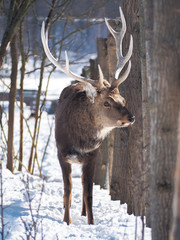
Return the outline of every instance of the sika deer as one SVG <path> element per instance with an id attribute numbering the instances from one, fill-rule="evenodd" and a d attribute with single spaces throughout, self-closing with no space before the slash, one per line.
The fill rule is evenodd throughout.
<path id="1" fill-rule="evenodd" d="M 78 81 L 78 83 L 66 87 L 61 94 L 56 112 L 55 134 L 59 161 L 62 169 L 64 184 L 64 205 L 65 209 L 64 220 L 69 225 L 71 221 L 70 216 L 71 194 L 72 190 L 71 169 L 71 164 L 74 162 L 78 162 L 82 164 L 83 203 L 82 206 L 82 215 L 87 215 L 89 224 L 94 224 L 92 206 L 93 199 L 92 195 L 93 187 L 93 180 L 95 163 L 98 150 L 103 140 L 111 130 L 117 127 L 126 127 L 134 123 L 135 117 L 129 112 L 125 106 L 125 100 L 120 94 L 118 88 L 121 83 L 128 77 L 131 67 L 131 61 L 129 60 L 132 54 L 133 46 L 133 39 L 131 35 L 130 39 L 130 43 L 127 55 L 123 58 L 122 51 L 122 42 L 126 29 L 126 22 L 122 11 L 120 7 L 120 15 L 122 23 L 122 28 L 120 32 L 114 31 L 106 18 L 105 21 L 107 26 L 114 38 L 116 43 L 117 66 L 113 83 L 110 85 L 108 81 L 103 76 L 100 66 L 99 67 L 99 80 L 94 80 L 85 78 L 72 73 L 69 67 L 69 60 L 66 52 L 66 65 L 62 66 L 52 55 L 48 47 L 48 34 L 45 30 L 44 21 L 42 25 L 41 36 L 45 52 L 50 61 L 58 68 L 69 76 Z M 128 61 L 128 65 L 126 71 L 119 77 L 120 73 Z"/>

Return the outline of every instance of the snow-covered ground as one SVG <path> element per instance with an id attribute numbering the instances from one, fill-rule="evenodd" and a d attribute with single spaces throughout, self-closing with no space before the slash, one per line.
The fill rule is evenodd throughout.
<path id="1" fill-rule="evenodd" d="M 71 218 L 72 222 L 70 226 L 63 222 L 63 187 L 62 174 L 56 154 L 56 149 L 54 137 L 54 130 L 47 150 L 47 154 L 43 163 L 43 171 L 44 180 L 39 178 L 37 168 L 34 176 L 27 174 L 24 169 L 22 174 L 15 170 L 15 175 L 5 168 L 5 161 L 3 161 L 3 181 L 4 219 L 7 224 L 5 227 L 5 232 L 8 233 L 6 239 L 13 240 L 27 239 L 27 229 L 31 228 L 32 236 L 37 232 L 36 239 L 54 240 L 57 239 L 94 239 L 107 239 L 111 240 L 122 239 L 131 240 L 138 239 L 142 239 L 141 220 L 133 215 L 128 215 L 126 204 L 120 205 L 120 201 L 112 201 L 107 190 L 100 189 L 100 187 L 95 185 L 93 195 L 93 208 L 95 225 L 88 225 L 86 217 L 81 216 L 82 195 L 81 180 L 81 166 L 77 164 L 73 165 L 73 171 L 72 175 L 73 181 L 73 190 L 71 212 Z M 50 132 L 49 127 L 52 123 L 54 127 L 54 117 L 43 113 L 38 149 L 38 158 L 41 159 L 46 142 Z M 24 164 L 27 166 L 31 143 L 28 131 L 25 131 L 24 148 Z M 15 128 L 15 154 L 18 150 L 19 136 L 19 111 L 16 106 Z M 145 240 L 151 240 L 151 230 L 145 227 Z M 30 128 L 33 129 L 33 125 L 34 119 L 29 119 Z M 25 109 L 25 117 L 30 113 L 27 107 Z M 28 201 L 32 199 L 30 204 Z"/>
<path id="2" fill-rule="evenodd" d="M 54 135 L 54 116 L 49 116 L 44 111 L 42 118 L 37 152 L 40 165 L 43 154 L 50 132 L 50 125 L 53 129 L 45 158 L 43 162 L 42 173 L 44 180 L 40 178 L 37 166 L 36 166 L 34 175 L 29 175 L 23 167 L 23 173 L 17 172 L 18 162 L 17 160 L 14 175 L 6 167 L 6 158 L 1 151 L 0 155 L 3 165 L 2 173 L 4 210 L 5 234 L 7 240 L 14 240 L 26 239 L 53 240 L 74 239 L 78 240 L 85 239 L 132 240 L 139 240 L 143 239 L 142 234 L 142 224 L 140 218 L 133 215 L 128 215 L 126 204 L 120 205 L 120 201 L 111 201 L 108 190 L 104 190 L 94 184 L 93 197 L 93 201 L 94 225 L 88 225 L 86 217 L 81 216 L 82 195 L 81 178 L 81 166 L 74 163 L 72 173 L 73 185 L 71 215 L 72 224 L 68 226 L 62 221 L 64 212 L 63 205 L 63 186 L 62 175 L 57 156 Z M 49 97 L 51 94 L 57 99 L 61 91 L 70 81 L 64 75 L 60 75 L 56 70 L 54 74 L 51 78 L 49 89 Z M 27 168 L 30 153 L 31 143 L 30 134 L 25 126 L 24 133 L 24 156 L 23 163 Z M 14 151 L 16 156 L 18 156 L 19 140 L 19 110 L 16 105 L 15 114 Z M 25 88 L 37 89 L 38 83 L 38 78 L 36 73 L 34 77 L 26 76 Z M 151 240 L 151 229 L 145 227 L 144 240 Z M 33 131 L 34 123 L 34 119 L 31 118 L 27 121 L 31 131 Z M 3 123 L 7 135 L 7 118 L 3 114 Z M 30 109 L 25 105 L 25 117 L 30 116 Z M 43 90 L 46 88 L 47 72 L 43 84 Z M 8 91 L 1 83 L 0 85 L 0 91 Z M 80 74 L 80 70 L 75 65 L 73 71 Z M 7 114 L 8 111 L 8 103 L 3 103 Z M 30 239 L 26 236 L 31 234 Z M 2 142 L 0 147 L 4 146 Z M 6 84 L 9 83 L 7 78 Z"/>

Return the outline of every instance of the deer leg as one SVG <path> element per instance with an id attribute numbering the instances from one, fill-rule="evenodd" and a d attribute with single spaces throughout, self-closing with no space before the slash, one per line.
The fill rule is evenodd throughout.
<path id="1" fill-rule="evenodd" d="M 71 223 L 70 212 L 71 201 L 72 193 L 72 187 L 71 170 L 71 164 L 68 163 L 63 161 L 60 162 L 61 166 L 63 175 L 64 187 L 64 207 L 65 209 L 64 218 L 63 222 L 64 221 L 69 225 Z"/>
<path id="2" fill-rule="evenodd" d="M 84 191 L 83 191 L 82 204 L 82 211 L 81 215 L 84 216 L 86 216 L 86 210 L 84 198 Z"/>
<path id="3" fill-rule="evenodd" d="M 85 159 L 85 160 L 83 164 L 82 172 L 83 172 L 82 176 L 83 192 L 83 202 L 82 215 L 86 215 L 87 212 L 88 220 L 88 224 L 94 224 L 92 208 L 93 198 L 93 182 L 94 172 L 95 160 L 94 158 Z"/>

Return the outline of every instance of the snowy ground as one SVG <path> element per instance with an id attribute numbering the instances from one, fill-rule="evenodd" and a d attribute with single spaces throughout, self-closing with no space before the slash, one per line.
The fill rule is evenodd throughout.
<path id="1" fill-rule="evenodd" d="M 35 176 L 28 175 L 26 172 L 20 173 L 16 170 L 14 175 L 5 168 L 5 163 L 3 160 L 3 181 L 4 219 L 7 224 L 5 227 L 5 232 L 8 233 L 6 239 L 12 240 L 27 239 L 27 233 L 26 228 L 31 230 L 31 235 L 37 234 L 35 239 L 55 240 L 58 239 L 92 239 L 127 240 L 142 239 L 141 228 L 142 224 L 140 219 L 127 214 L 126 204 L 120 205 L 120 201 L 111 201 L 108 190 L 103 190 L 98 186 L 94 186 L 93 201 L 93 208 L 95 225 L 88 225 L 86 217 L 81 217 L 81 202 L 82 198 L 81 191 L 81 167 L 77 164 L 73 165 L 73 191 L 71 211 L 71 216 L 72 224 L 69 226 L 62 221 L 63 217 L 63 187 L 62 176 L 56 153 L 54 130 L 51 139 L 43 165 L 43 171 L 44 181 L 38 176 L 38 172 L 36 168 Z M 49 125 L 54 124 L 54 117 L 44 113 L 42 120 L 41 131 L 38 148 L 38 156 L 40 160 L 49 134 Z M 27 165 L 30 149 L 30 141 L 28 132 L 25 130 L 24 149 L 24 161 Z M 19 135 L 18 124 L 19 126 L 19 111 L 16 107 L 15 138 L 15 153 L 18 149 Z M 145 227 L 145 240 L 151 240 L 151 230 Z M 31 130 L 33 127 L 33 119 L 29 119 L 29 123 Z M 29 111 L 26 107 L 25 115 L 28 117 Z M 29 205 L 29 199 L 32 199 L 31 203 Z M 32 224 L 34 220 L 34 225 Z"/>

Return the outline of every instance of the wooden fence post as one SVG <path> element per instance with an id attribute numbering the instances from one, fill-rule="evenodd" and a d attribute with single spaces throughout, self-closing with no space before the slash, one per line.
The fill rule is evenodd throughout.
<path id="1" fill-rule="evenodd" d="M 117 62 L 116 53 L 116 51 L 114 39 L 112 35 L 111 35 L 109 31 L 108 32 L 107 47 L 108 65 L 108 72 L 109 72 L 108 76 L 108 80 L 111 84 L 114 78 L 114 74 Z M 114 130 L 109 134 L 108 139 L 108 152 L 109 150 L 108 157 L 108 162 L 109 170 L 108 168 L 109 176 L 109 180 L 110 196 L 111 194 L 111 184 L 112 178 L 113 164 L 114 144 Z M 117 27 L 114 21 L 112 20 L 109 21 L 109 22 L 113 28 Z"/>
<path id="2" fill-rule="evenodd" d="M 95 184 L 97 184 L 101 186 L 99 187 L 105 188 L 107 187 L 106 184 L 107 171 L 108 159 L 108 138 L 106 138 L 103 142 L 100 148 L 100 153 L 99 151 L 98 159 L 96 162 L 95 174 L 94 179 Z M 97 51 L 98 55 L 97 59 L 97 63 L 100 64 L 102 70 L 105 78 L 107 78 L 108 74 L 107 61 L 107 39 L 99 38 L 97 40 Z M 98 76 L 95 78 L 91 75 L 92 79 L 97 79 Z M 97 66 L 96 64 L 96 68 L 97 70 Z"/>
<path id="3" fill-rule="evenodd" d="M 129 129 L 116 129 L 110 134 L 109 139 L 109 182 L 111 199 L 114 200 L 118 200 L 120 199 L 122 203 L 129 203 L 126 201 L 130 198 L 126 195 L 130 192 L 128 187 L 129 185 L 130 174 L 129 172 L 128 143 Z M 113 37 L 108 31 L 108 39 L 107 43 L 108 47 L 108 59 L 109 75 L 109 79 L 110 83 L 112 82 L 114 78 L 114 74 L 117 62 L 115 42 Z M 110 21 L 111 26 L 117 31 L 120 31 L 121 27 L 121 23 L 113 21 Z M 120 89 L 125 90 L 124 88 L 120 88 Z"/>

